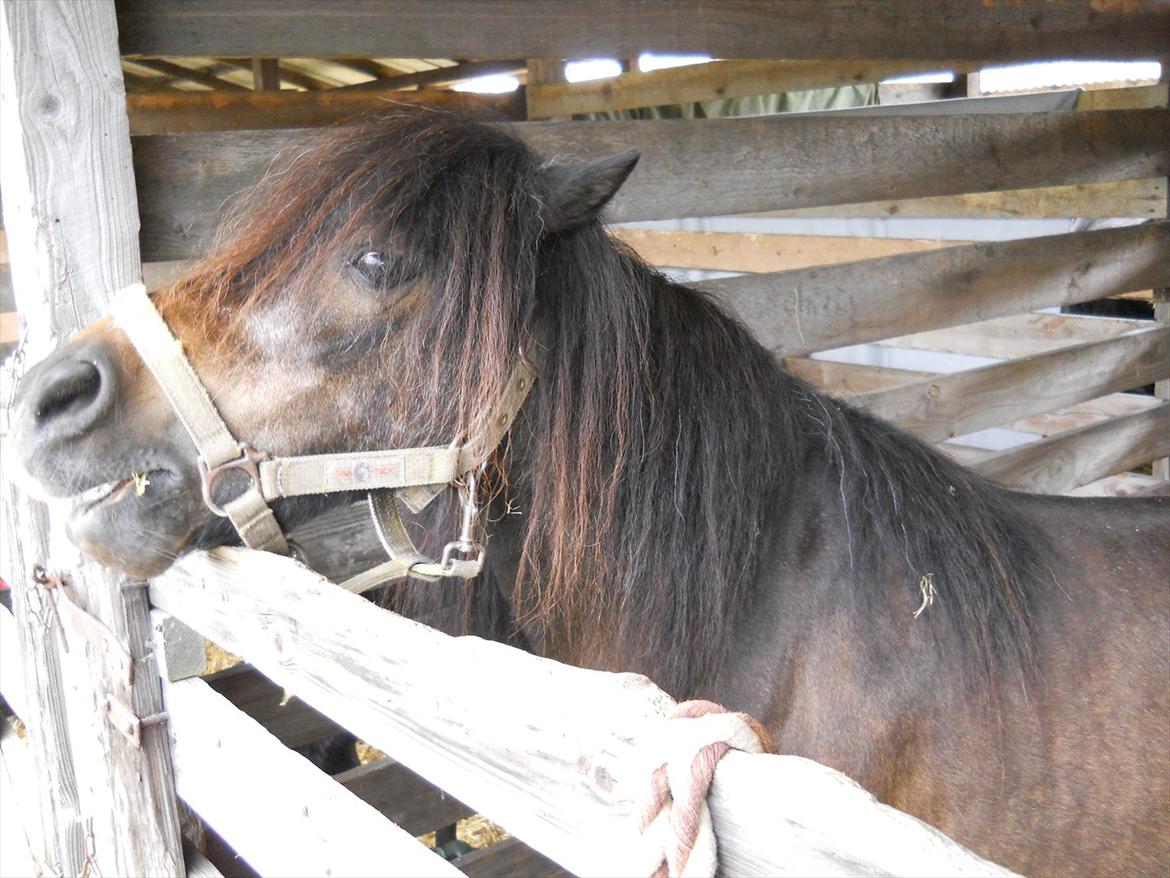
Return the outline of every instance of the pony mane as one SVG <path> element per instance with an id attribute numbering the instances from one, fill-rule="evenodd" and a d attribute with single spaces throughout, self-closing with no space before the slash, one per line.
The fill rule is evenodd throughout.
<path id="1" fill-rule="evenodd" d="M 428 411 L 406 420 L 430 422 L 432 435 L 400 435 L 401 404 L 371 396 L 363 401 L 370 448 L 389 442 L 447 441 L 490 407 L 504 385 L 522 339 L 531 331 L 543 349 L 539 378 L 513 433 L 493 462 L 495 489 L 526 498 L 520 568 L 511 596 L 511 613 L 540 625 L 559 654 L 583 655 L 616 632 L 620 654 L 604 658 L 606 667 L 652 667 L 657 684 L 681 697 L 702 690 L 725 664 L 733 630 L 768 583 L 777 535 L 799 525 L 796 499 L 821 492 L 843 522 L 852 570 L 840 583 L 859 609 L 890 613 L 885 582 L 904 580 L 907 608 L 917 607 L 926 576 L 939 597 L 922 622 L 934 626 L 936 644 L 981 679 L 1004 668 L 1030 668 L 1029 604 L 1046 568 L 1046 549 L 997 488 L 907 435 L 820 393 L 783 370 L 772 355 L 706 293 L 672 283 L 608 236 L 596 219 L 563 233 L 544 235 L 538 217 L 540 161 L 522 142 L 497 127 L 443 112 L 396 109 L 333 132 L 325 143 L 298 156 L 262 190 L 221 249 L 180 285 L 202 297 L 205 312 L 244 314 L 281 296 L 309 294 L 320 265 L 378 234 L 399 242 L 427 283 L 427 302 L 391 340 L 386 328 L 354 342 L 365 369 L 391 368 L 410 399 L 430 401 Z M 453 601 L 449 590 L 403 587 L 397 603 L 417 615 Z M 473 588 L 463 592 L 462 625 L 469 624 Z"/>

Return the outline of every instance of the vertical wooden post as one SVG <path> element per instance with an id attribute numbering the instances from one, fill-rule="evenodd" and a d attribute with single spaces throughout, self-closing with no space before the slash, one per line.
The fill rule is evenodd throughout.
<path id="1" fill-rule="evenodd" d="M 534 85 L 561 83 L 566 81 L 564 75 L 564 59 L 527 59 L 526 91 Z M 567 117 L 553 117 L 545 121 L 558 121 Z M 530 112 L 526 114 L 528 118 L 533 118 Z"/>
<path id="2" fill-rule="evenodd" d="M 252 58 L 253 88 L 257 91 L 279 91 L 281 87 L 281 81 L 278 58 Z"/>
<path id="3" fill-rule="evenodd" d="M 81 609 L 99 620 L 130 653 L 134 667 L 133 681 L 99 649 L 73 634 L 65 650 L 63 626 L 49 610 L 48 592 L 33 580 L 33 565 L 61 569 L 57 535 L 44 508 L 4 485 L 2 576 L 12 585 L 19 643 L 26 676 L 26 723 L 37 788 L 21 791 L 41 817 L 42 849 L 31 852 L 46 874 L 165 875 L 184 873 L 166 724 L 143 726 L 140 746 L 120 731 L 108 717 L 150 716 L 162 712 L 160 685 L 152 655 L 146 594 L 140 584 L 71 558 L 67 574 Z M 140 278 L 139 227 L 113 0 L 20 2 L 0 0 L 0 185 L 17 305 L 29 325 L 22 353 L 29 362 L 43 356 L 66 335 L 100 315 L 114 291 Z M 15 356 L 8 390 L 20 376 L 22 357 Z"/>
<path id="4" fill-rule="evenodd" d="M 1153 290 L 1154 314 L 1155 320 L 1165 325 L 1170 325 L 1170 288 L 1162 288 Z M 1152 472 L 1155 478 L 1165 481 L 1170 480 L 1170 458 L 1162 458 L 1153 462 Z M 1161 400 L 1170 400 L 1170 380 L 1163 380 L 1155 383 L 1155 396 Z"/>

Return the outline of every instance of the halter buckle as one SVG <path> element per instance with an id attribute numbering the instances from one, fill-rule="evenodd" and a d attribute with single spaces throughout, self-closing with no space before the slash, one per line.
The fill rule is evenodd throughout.
<path id="1" fill-rule="evenodd" d="M 229 517 L 229 512 L 212 499 L 212 490 L 217 480 L 229 471 L 240 471 L 247 475 L 256 489 L 260 491 L 261 481 L 258 465 L 259 462 L 268 459 L 269 455 L 255 449 L 247 443 L 241 443 L 240 448 L 241 454 L 239 458 L 226 462 L 210 468 L 201 457 L 197 460 L 201 479 L 202 496 L 205 504 L 212 513 L 220 517 Z"/>

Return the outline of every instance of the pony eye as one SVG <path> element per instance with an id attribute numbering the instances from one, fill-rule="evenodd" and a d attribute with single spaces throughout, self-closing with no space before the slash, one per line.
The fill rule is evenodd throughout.
<path id="1" fill-rule="evenodd" d="M 383 253 L 371 250 L 365 252 L 351 263 L 353 268 L 367 285 L 371 287 L 381 287 L 387 275 L 387 259 Z"/>

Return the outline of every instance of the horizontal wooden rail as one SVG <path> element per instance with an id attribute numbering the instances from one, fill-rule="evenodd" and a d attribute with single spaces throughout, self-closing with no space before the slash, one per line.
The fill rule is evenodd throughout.
<path id="1" fill-rule="evenodd" d="M 488 96 L 436 90 L 416 91 L 368 91 L 340 92 L 333 90 L 304 92 L 288 91 L 194 92 L 171 90 L 147 93 L 131 93 L 126 96 L 131 135 L 151 135 L 250 129 L 307 128 L 326 126 L 355 115 L 396 105 L 413 104 L 470 112 L 490 112 L 505 118 L 524 119 L 523 95 Z"/>
<path id="2" fill-rule="evenodd" d="M 1115 392 L 1133 389 L 1170 377 L 1170 327 L 1156 327 L 1114 339 L 1077 345 L 1046 353 L 931 378 L 867 394 L 856 401 L 867 410 L 924 439 L 936 442 L 1067 406 Z"/>
<path id="3" fill-rule="evenodd" d="M 1170 172 L 1170 109 L 1115 111 L 867 118 L 826 114 L 690 121 L 658 120 L 580 124 L 572 122 L 506 123 L 543 155 L 611 153 L 632 147 L 642 151 L 641 160 L 607 212 L 613 222 L 726 214 L 1066 184 L 1160 177 Z M 224 205 L 253 183 L 281 150 L 303 148 L 314 135 L 301 130 L 134 138 L 134 161 L 142 223 L 143 259 L 149 261 L 186 258 L 205 249 Z"/>
<path id="4" fill-rule="evenodd" d="M 1007 358 L 1028 356 L 1053 350 L 1072 344 L 1106 339 L 1149 327 L 1149 321 L 1124 318 L 1104 318 L 1073 314 L 1027 313 L 991 319 L 965 325 L 884 339 L 879 342 L 883 346 Z"/>
<path id="5" fill-rule="evenodd" d="M 1051 306 L 1079 302 L 1170 284 L 1170 223 L 1162 223 L 951 248 L 785 272 L 748 275 L 705 281 L 700 286 L 716 291 L 753 330 L 763 344 L 784 357 L 891 337 L 894 332 L 919 332 Z"/>
<path id="6" fill-rule="evenodd" d="M 1126 496 L 1130 497 L 1159 496 L 1164 487 L 1170 484 L 1153 476 L 1131 472 L 1124 472 L 1093 481 L 1067 492 L 1069 496 L 1083 496 L 1087 497 L 1106 496 Z"/>
<path id="7" fill-rule="evenodd" d="M 119 0 L 118 23 L 122 52 L 131 55 L 319 57 L 497 57 L 552 58 L 610 56 L 629 59 L 643 52 L 706 52 L 720 58 L 882 58 L 1002 60 L 1032 58 L 1165 57 L 1170 11 L 1162 2 L 1104 2 L 1100 0 L 1014 0 L 1010 3 L 975 3 L 963 0 L 906 3 L 902 0 L 786 0 L 782 3 L 762 3 L 751 0 L 644 0 L 631 4 L 592 0 L 534 3 L 529 0 L 396 0 L 350 0 L 331 9 L 325 19 L 315 0 Z"/>
<path id="8" fill-rule="evenodd" d="M 1147 411 L 1114 419 L 1003 452 L 973 465 L 976 471 L 1006 485 L 1035 493 L 1063 493 L 1100 478 L 1151 462 L 1156 459 L 1170 455 L 1170 403 L 1162 403 Z"/>
<path id="9" fill-rule="evenodd" d="M 472 809 L 453 797 L 445 794 L 417 774 L 393 759 L 385 757 L 334 776 L 334 779 L 410 834 L 416 836 L 450 825 L 474 813 Z"/>
<path id="10" fill-rule="evenodd" d="M 921 217 L 1018 218 L 1043 217 L 1096 218 L 1127 217 L 1158 219 L 1167 218 L 1167 182 L 1165 178 L 1141 179 L 1086 183 L 881 201 L 763 212 L 759 215 L 809 217 Z"/>
<path id="11" fill-rule="evenodd" d="M 644 72 L 634 71 L 612 78 L 576 83 L 565 82 L 528 84 L 527 101 L 529 119 L 536 119 L 714 100 L 875 82 L 898 75 L 940 69 L 939 61 L 856 61 L 733 60 Z M 971 62 L 946 62 L 945 68 L 965 72 L 976 66 Z"/>
<path id="12" fill-rule="evenodd" d="M 760 273 L 786 270 L 958 246 L 965 242 L 816 235 L 754 234 L 727 232 L 692 232 L 615 228 L 612 235 L 634 249 L 646 261 L 656 266 L 710 270 Z"/>
<path id="13" fill-rule="evenodd" d="M 580 670 L 472 637 L 452 638 L 382 610 L 328 582 L 288 559 L 242 550 L 223 549 L 188 557 L 150 585 L 153 602 L 249 661 L 307 702 L 498 823 L 576 874 L 623 875 L 637 871 L 640 860 L 636 816 L 650 765 L 662 755 L 657 744 L 671 700 L 644 677 Z M 1004 874 L 913 818 L 875 802 L 869 794 L 837 772 L 798 757 L 729 755 L 720 765 L 712 801 L 713 816 L 721 841 L 721 865 L 726 874 Z M 504 687 L 463 687 L 459 676 L 468 665 L 487 678 L 510 681 Z"/>
<path id="14" fill-rule="evenodd" d="M 456 878 L 462 873 L 302 757 L 288 749 L 197 677 L 164 685 L 177 792 L 190 807 L 252 867 L 264 875 L 437 876 Z"/>

